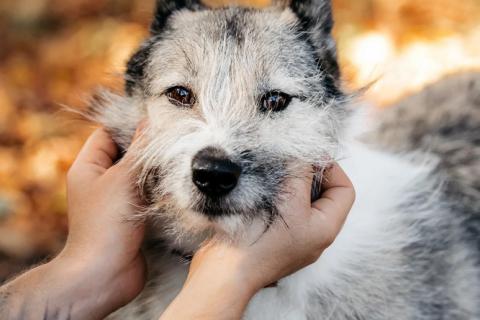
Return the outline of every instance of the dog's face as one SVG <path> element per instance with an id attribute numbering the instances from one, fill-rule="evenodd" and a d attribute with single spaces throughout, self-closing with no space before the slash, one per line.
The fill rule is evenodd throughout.
<path id="1" fill-rule="evenodd" d="M 239 8 L 209 9 L 193 1 L 164 1 L 159 3 L 152 29 L 152 36 L 132 58 L 128 65 L 127 78 L 127 99 L 120 112 L 104 111 L 99 120 L 108 126 L 123 144 L 127 144 L 140 118 L 147 118 L 147 127 L 138 144 L 139 181 L 148 205 L 147 214 L 162 218 L 162 224 L 171 230 L 175 236 L 200 234 L 210 230 L 220 230 L 231 234 L 248 229 L 263 230 L 278 214 L 276 207 L 285 192 L 283 188 L 287 178 L 296 176 L 306 167 L 323 167 L 334 157 L 340 128 L 344 117 L 343 96 L 338 87 L 339 78 L 334 43 L 330 33 L 332 28 L 331 7 L 327 0 L 295 1 L 288 7 L 278 6 L 261 10 Z"/>

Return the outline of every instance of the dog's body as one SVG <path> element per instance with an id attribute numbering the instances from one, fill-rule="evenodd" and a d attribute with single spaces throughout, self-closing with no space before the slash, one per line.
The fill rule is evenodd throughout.
<path id="1" fill-rule="evenodd" d="M 120 146 L 129 147 L 135 128 L 142 118 L 149 118 L 145 132 L 133 146 L 138 152 L 139 183 L 147 205 L 143 213 L 149 224 L 148 240 L 145 247 L 149 268 L 149 280 L 143 293 L 131 304 L 112 315 L 111 319 L 157 319 L 182 286 L 189 264 L 182 256 L 192 253 L 205 238 L 220 232 L 232 240 L 260 237 L 266 228 L 279 220 L 278 201 L 288 199 L 288 190 L 283 190 L 284 181 L 307 166 L 323 168 L 336 158 L 351 178 L 357 190 L 357 199 L 344 228 L 334 243 L 316 263 L 278 282 L 277 287 L 264 289 L 251 300 L 245 319 L 480 319 L 480 275 L 478 242 L 465 237 L 471 212 L 452 204 L 452 198 L 444 197 L 444 176 L 435 171 L 439 162 L 432 156 L 398 156 L 376 151 L 356 139 L 361 124 L 351 119 L 345 94 L 341 91 L 334 43 L 331 37 L 332 19 L 330 4 L 326 0 L 294 1 L 288 6 L 260 10 L 233 8 L 210 10 L 195 1 L 164 1 L 159 4 L 151 36 L 130 62 L 127 73 L 127 97 L 105 96 L 90 115 L 108 128 Z"/>

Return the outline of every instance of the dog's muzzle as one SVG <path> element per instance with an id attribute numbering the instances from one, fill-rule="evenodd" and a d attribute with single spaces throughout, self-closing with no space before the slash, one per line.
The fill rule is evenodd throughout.
<path id="1" fill-rule="evenodd" d="M 230 160 L 225 152 L 219 148 L 211 147 L 207 147 L 196 154 L 192 161 L 192 179 L 194 184 L 202 194 L 212 199 L 217 199 L 228 195 L 237 185 L 239 179 L 243 169 L 238 165 Z"/>

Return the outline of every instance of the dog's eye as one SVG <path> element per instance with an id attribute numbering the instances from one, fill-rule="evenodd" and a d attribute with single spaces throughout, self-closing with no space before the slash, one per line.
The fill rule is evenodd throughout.
<path id="1" fill-rule="evenodd" d="M 168 89 L 165 93 L 170 102 L 178 106 L 183 107 L 190 107 L 194 105 L 195 103 L 195 97 L 193 93 L 190 89 L 184 87 L 178 86 Z"/>
<path id="2" fill-rule="evenodd" d="M 292 97 L 287 94 L 282 92 L 276 91 L 271 91 L 266 94 L 262 97 L 261 104 L 261 111 L 266 112 L 278 112 L 283 110 L 287 108 L 287 107 L 291 101 Z"/>

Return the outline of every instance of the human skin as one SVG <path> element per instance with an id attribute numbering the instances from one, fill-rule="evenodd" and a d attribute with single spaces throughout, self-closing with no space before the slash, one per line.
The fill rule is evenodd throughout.
<path id="1" fill-rule="evenodd" d="M 68 174 L 67 181 L 69 236 L 64 249 L 58 256 L 49 262 L 25 273 L 0 288 L 0 313 L 10 319 L 101 319 L 134 299 L 142 291 L 146 278 L 145 262 L 140 250 L 144 235 L 144 226 L 142 222 L 131 219 L 140 204 L 132 175 L 131 155 L 127 152 L 120 162 L 114 163 L 118 156 L 118 149 L 104 129 L 98 129 L 90 137 L 79 154 Z M 194 256 L 186 283 L 180 293 L 162 316 L 161 320 L 178 319 L 239 319 L 252 296 L 260 289 L 316 261 L 324 250 L 332 243 L 340 230 L 353 203 L 355 195 L 352 184 L 337 164 L 328 170 L 321 199 L 311 204 L 310 193 L 312 174 L 305 170 L 304 178 L 289 181 L 291 196 L 280 208 L 285 223 L 275 223 L 257 242 L 233 243 L 213 239 L 203 246 Z"/>

